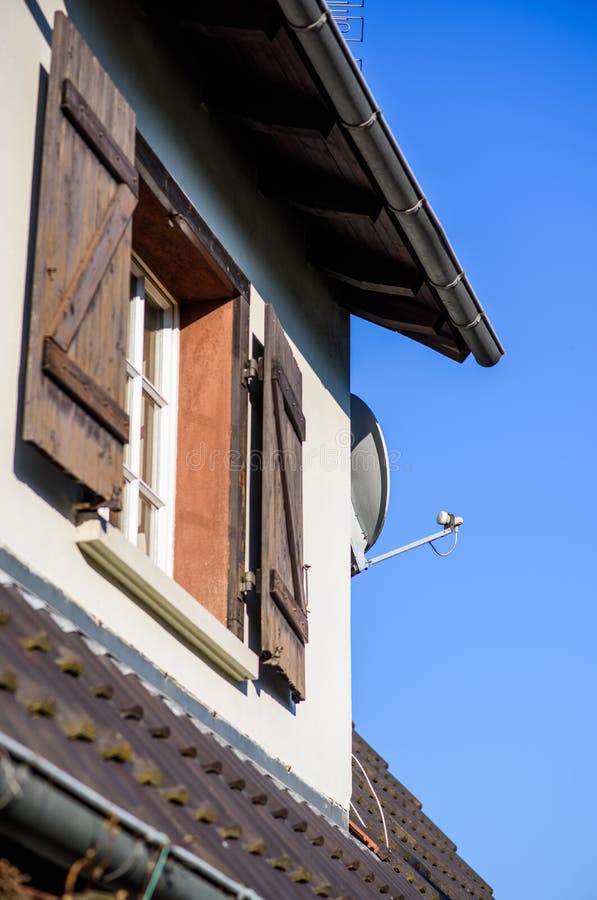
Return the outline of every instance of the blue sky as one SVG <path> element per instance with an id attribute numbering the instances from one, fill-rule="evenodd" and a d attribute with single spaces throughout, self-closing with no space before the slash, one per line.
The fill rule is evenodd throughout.
<path id="1" fill-rule="evenodd" d="M 443 560 L 424 547 L 374 568 L 353 580 L 353 687 L 355 724 L 403 782 L 423 801 L 425 811 L 455 840 L 463 857 L 493 886 L 497 900 L 596 900 L 593 869 L 597 845 L 596 807 L 597 583 L 595 564 L 597 542 L 596 429 L 593 316 L 597 286 L 596 210 L 597 206 L 597 4 L 568 2 L 400 2 L 396 0 L 365 0 L 364 74 L 508 352 L 495 369 L 482 369 L 470 357 L 462 367 L 394 334 L 354 319 L 352 388 L 376 411 L 390 449 L 400 452 L 386 526 L 374 550 L 378 553 L 432 532 L 438 509 L 450 509 L 465 519 L 457 552 Z"/>

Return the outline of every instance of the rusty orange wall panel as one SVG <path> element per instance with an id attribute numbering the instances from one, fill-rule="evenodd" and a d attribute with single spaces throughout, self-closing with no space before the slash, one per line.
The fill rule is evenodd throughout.
<path id="1" fill-rule="evenodd" d="M 233 304 L 229 302 L 181 304 L 179 413 L 174 578 L 223 623 L 227 623 L 230 549 L 230 517 L 231 381 L 233 346 Z"/>

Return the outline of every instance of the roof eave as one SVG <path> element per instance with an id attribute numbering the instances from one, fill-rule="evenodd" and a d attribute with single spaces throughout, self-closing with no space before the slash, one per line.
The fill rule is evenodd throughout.
<path id="1" fill-rule="evenodd" d="M 350 134 L 383 196 L 385 207 L 407 238 L 425 274 L 426 279 L 440 300 L 450 321 L 481 366 L 494 366 L 505 351 L 458 260 L 431 206 L 425 197 L 337 27 L 324 0 L 276 0 L 288 26 L 294 33 L 324 87 L 342 125 Z"/>

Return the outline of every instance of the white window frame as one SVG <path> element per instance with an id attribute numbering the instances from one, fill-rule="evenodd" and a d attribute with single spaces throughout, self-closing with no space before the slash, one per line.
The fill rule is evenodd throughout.
<path id="1" fill-rule="evenodd" d="M 168 576 L 173 574 L 176 475 L 177 406 L 179 354 L 179 313 L 176 301 L 137 255 L 133 254 L 131 273 L 131 291 L 127 361 L 128 393 L 128 407 L 130 419 L 130 440 L 125 452 L 124 472 L 125 488 L 121 527 L 124 534 L 133 544 L 137 545 L 139 518 L 139 497 L 148 500 L 155 509 L 150 545 L 146 553 Z M 141 479 L 141 438 L 142 404 L 144 390 L 158 407 L 158 420 L 155 426 L 157 451 L 154 461 L 156 469 L 156 482 L 154 490 Z M 164 312 L 163 327 L 159 335 L 156 353 L 157 386 L 143 375 L 143 350 L 145 299 L 147 294 Z"/>

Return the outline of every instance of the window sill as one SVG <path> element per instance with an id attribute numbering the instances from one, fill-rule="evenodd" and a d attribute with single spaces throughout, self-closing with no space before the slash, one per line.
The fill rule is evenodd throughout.
<path id="1" fill-rule="evenodd" d="M 142 606 L 212 665 L 237 682 L 258 679 L 258 656 L 248 648 L 196 600 L 113 527 L 98 520 L 90 520 L 77 527 L 76 543 L 83 554 L 97 569 L 126 590 Z"/>

